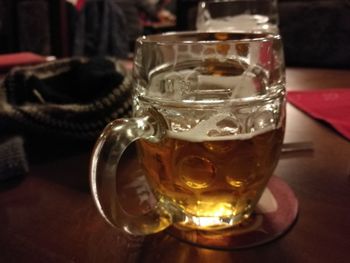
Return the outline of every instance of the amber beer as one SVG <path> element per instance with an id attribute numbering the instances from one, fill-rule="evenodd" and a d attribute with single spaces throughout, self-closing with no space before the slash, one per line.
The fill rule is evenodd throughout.
<path id="1" fill-rule="evenodd" d="M 167 137 L 161 143 L 153 143 L 143 140 L 139 142 L 140 159 L 146 171 L 148 179 L 160 201 L 171 207 L 178 210 L 183 220 L 179 223 L 188 227 L 207 229 L 216 229 L 228 227 L 239 223 L 251 213 L 259 199 L 277 163 L 283 139 L 284 129 L 282 124 L 278 129 L 269 129 L 246 135 L 227 136 L 204 138 L 190 132 L 179 133 L 169 132 Z"/>
<path id="2" fill-rule="evenodd" d="M 144 235 L 156 233 L 174 225 L 180 229 L 210 230 L 224 229 L 244 222 L 254 209 L 277 163 L 284 134 L 285 104 L 285 75 L 282 43 L 279 34 L 259 33 L 221 32 L 182 32 L 143 36 L 136 41 L 132 78 L 133 117 L 113 120 L 104 130 L 95 145 L 90 167 L 90 181 L 93 198 L 100 213 L 111 225 L 129 234 Z M 138 157 L 143 168 L 137 165 L 130 167 L 125 162 L 133 152 L 127 150 L 134 141 L 138 146 Z M 128 158 L 122 158 L 125 153 Z"/>

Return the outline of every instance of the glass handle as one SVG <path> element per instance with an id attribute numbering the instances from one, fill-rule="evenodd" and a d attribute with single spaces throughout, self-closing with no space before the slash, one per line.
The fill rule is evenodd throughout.
<path id="1" fill-rule="evenodd" d="M 153 115 L 140 118 L 118 119 L 110 123 L 104 130 L 97 141 L 93 151 L 90 167 L 90 181 L 93 198 L 100 213 L 107 222 L 114 227 L 121 229 L 131 234 L 138 235 L 142 235 L 159 232 L 169 226 L 172 222 L 172 215 L 156 201 L 141 168 L 132 172 L 127 174 L 118 172 L 118 167 L 123 154 L 131 143 L 139 139 L 145 139 L 154 142 L 159 142 L 164 135 L 166 130 L 164 120 L 158 118 L 154 113 Z"/>

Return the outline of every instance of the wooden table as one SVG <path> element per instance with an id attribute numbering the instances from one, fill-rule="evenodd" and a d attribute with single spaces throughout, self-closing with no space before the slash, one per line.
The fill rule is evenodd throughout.
<path id="1" fill-rule="evenodd" d="M 314 153 L 281 160 L 275 172 L 279 176 L 293 189 L 299 201 L 299 216 L 297 222 L 287 234 L 272 242 L 255 248 L 238 251 L 219 251 L 199 248 L 178 241 L 164 234 L 159 234 L 145 238 L 128 236 L 112 228 L 103 221 L 93 204 L 88 185 L 88 167 L 91 145 L 84 147 L 78 147 L 73 151 L 65 151 L 65 146 L 39 148 L 34 151 L 38 158 L 31 163 L 28 175 L 17 181 L 0 185 L 0 262 L 160 262 L 310 262 L 350 262 L 350 142 L 342 137 L 330 127 L 311 118 L 289 104 L 286 135 L 286 142 L 311 140 L 314 144 Z M 340 70 L 296 69 L 287 69 L 288 90 L 301 90 L 337 87 L 350 87 L 350 71 Z"/>

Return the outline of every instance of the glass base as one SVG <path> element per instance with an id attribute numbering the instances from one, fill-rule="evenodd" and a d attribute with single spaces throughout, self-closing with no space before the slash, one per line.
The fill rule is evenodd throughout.
<path id="1" fill-rule="evenodd" d="M 184 216 L 185 218 L 183 222 L 175 224 L 174 226 L 179 230 L 184 231 L 188 231 L 189 229 L 196 230 L 210 231 L 225 230 L 231 228 L 233 227 L 231 226 L 237 225 L 244 220 L 246 220 L 249 216 L 249 214 L 242 213 L 233 217 L 232 216 L 222 217 L 210 217 Z"/>
<path id="2" fill-rule="evenodd" d="M 209 230 L 211 231 L 188 229 L 180 228 L 175 226 L 166 230 L 168 234 L 180 240 L 200 247 L 218 249 L 225 249 L 229 250 L 236 249 L 242 249 L 261 245 L 276 239 L 288 231 L 295 221 L 298 213 L 298 202 L 291 188 L 279 177 L 273 176 L 270 180 L 267 187 L 262 196 L 255 210 L 250 217 L 238 225 L 233 227 L 220 230 Z"/>

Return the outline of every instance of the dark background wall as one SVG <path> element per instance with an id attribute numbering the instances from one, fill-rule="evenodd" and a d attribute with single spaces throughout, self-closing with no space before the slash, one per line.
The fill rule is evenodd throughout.
<path id="1" fill-rule="evenodd" d="M 350 68 L 350 0 L 279 0 L 279 25 L 284 44 L 286 62 L 288 66 L 320 67 L 339 68 Z M 194 30 L 198 0 L 177 0 L 177 28 L 181 30 Z"/>
<path id="2" fill-rule="evenodd" d="M 280 31 L 284 41 L 286 60 L 288 66 L 299 66 L 343 68 L 350 68 L 350 0 L 279 0 Z M 45 55 L 54 55 L 58 57 L 70 56 L 70 31 L 65 0 L 0 0 L 0 53 L 5 53 L 21 51 L 30 51 Z M 177 19 L 176 30 L 193 30 L 195 22 L 198 0 L 177 0 L 177 7 L 176 11 Z"/>
<path id="3" fill-rule="evenodd" d="M 5 53 L 21 51 L 30 51 L 44 55 L 51 55 L 62 56 L 67 52 L 66 25 L 66 19 L 64 10 L 65 0 L 0 0 L 0 53 Z"/>

